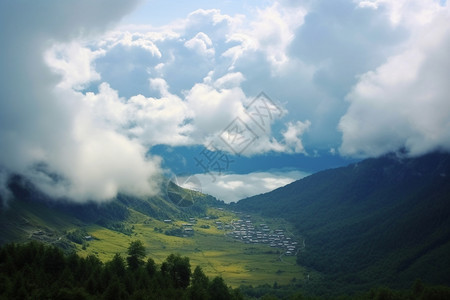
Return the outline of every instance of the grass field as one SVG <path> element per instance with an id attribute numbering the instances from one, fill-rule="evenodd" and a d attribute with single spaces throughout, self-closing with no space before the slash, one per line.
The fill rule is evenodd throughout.
<path id="1" fill-rule="evenodd" d="M 121 253 L 125 258 L 127 248 L 130 242 L 138 239 L 144 242 L 147 250 L 147 257 L 153 258 L 158 264 L 162 263 L 169 254 L 174 253 L 189 257 L 192 267 L 200 265 L 208 276 L 222 276 L 228 284 L 235 287 L 244 284 L 257 285 L 267 283 L 272 285 L 275 281 L 279 284 L 288 284 L 293 278 L 304 281 L 307 271 L 295 264 L 295 256 L 288 257 L 284 256 L 280 259 L 276 249 L 266 245 L 246 244 L 226 236 L 224 231 L 216 228 L 215 224 L 216 220 L 228 224 L 232 219 L 238 220 L 237 216 L 231 212 L 212 209 L 208 212 L 218 217 L 218 219 L 210 220 L 201 219 L 193 226 L 195 234 L 189 237 L 181 237 L 169 236 L 163 233 L 166 230 L 179 227 L 187 221 L 175 221 L 171 224 L 167 224 L 159 220 L 153 219 L 134 211 L 132 213 L 130 226 L 134 227 L 132 236 L 130 236 L 95 225 L 87 226 L 86 231 L 95 238 L 88 242 L 84 250 L 78 245 L 79 254 L 83 256 L 90 254 L 94 254 L 104 261 L 111 259 L 115 253 Z M 201 228 L 202 225 L 208 225 L 210 228 Z M 161 229 L 155 232 L 155 228 Z"/>
<path id="2" fill-rule="evenodd" d="M 0 225 L 7 230 L 7 234 L 1 234 L 4 240 L 26 241 L 38 238 L 42 241 L 57 244 L 60 240 L 75 246 L 79 254 L 83 256 L 94 254 L 104 261 L 109 261 L 117 252 L 125 257 L 128 246 L 131 241 L 139 239 L 144 242 L 147 252 L 147 257 L 151 257 L 160 265 L 170 253 L 174 253 L 189 257 L 193 271 L 195 266 L 200 265 L 209 277 L 221 275 L 229 285 L 235 287 L 244 284 L 257 285 L 267 283 L 287 284 L 294 278 L 301 281 L 310 273 L 301 267 L 295 264 L 295 256 L 289 257 L 283 256 L 281 260 L 276 248 L 271 248 L 267 245 L 247 244 L 225 235 L 226 231 L 218 229 L 215 222 L 219 221 L 224 224 L 228 224 L 243 217 L 227 210 L 208 208 L 207 215 L 211 216 L 210 220 L 199 218 L 193 226 L 195 232 L 193 236 L 185 237 L 167 236 L 164 231 L 179 228 L 188 220 L 174 220 L 170 225 L 129 208 L 130 215 L 125 222 L 126 227 L 133 228 L 133 233 L 128 235 L 91 223 L 84 223 L 63 213 L 54 210 L 44 205 L 16 201 L 11 204 L 12 209 L 2 214 Z M 95 238 L 84 242 L 84 246 L 70 242 L 65 237 L 66 232 L 82 229 Z M 272 228 L 280 228 L 288 232 L 293 232 L 288 223 L 274 219 L 266 220 L 256 216 L 252 216 L 252 221 L 256 224 L 263 223 L 268 224 Z M 44 231 L 44 236 L 34 236 L 33 232 Z"/>

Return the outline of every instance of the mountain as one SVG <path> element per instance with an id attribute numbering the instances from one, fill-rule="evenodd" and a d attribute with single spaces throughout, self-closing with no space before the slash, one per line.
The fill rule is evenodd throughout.
<path id="1" fill-rule="evenodd" d="M 0 207 L 0 244 L 9 249 L 15 248 L 6 244 L 13 242 L 19 243 L 37 240 L 61 248 L 68 254 L 75 252 L 81 257 L 95 256 L 103 262 L 111 261 L 118 254 L 125 258 L 129 244 L 139 239 L 146 247 L 146 257 L 151 258 L 160 267 L 168 255 L 175 253 L 188 257 L 193 266 L 200 266 L 207 276 L 221 276 L 230 285 L 237 287 L 243 284 L 256 286 L 262 284 L 290 285 L 295 277 L 298 283 L 305 279 L 304 268 L 295 265 L 296 256 L 290 256 L 280 260 L 280 249 L 271 247 L 266 243 L 248 245 L 231 234 L 237 226 L 244 226 L 237 219 L 245 218 L 245 228 L 254 226 L 258 228 L 262 222 L 267 230 L 291 230 L 291 225 L 281 220 L 272 221 L 263 219 L 258 216 L 242 215 L 229 210 L 224 203 L 199 192 L 184 189 L 170 181 L 160 185 L 161 194 L 155 196 L 139 198 L 121 194 L 107 203 L 86 202 L 81 204 L 48 197 L 23 178 L 15 177 L 9 181 L 9 188 L 15 197 L 8 202 L 8 207 Z M 285 238 L 296 239 L 295 235 L 290 235 Z M 252 233 L 256 240 L 258 234 Z M 5 257 L 0 252 L 0 259 Z M 293 287 L 285 293 L 292 292 Z M 29 257 L 24 253 L 21 257 Z"/>
<path id="2" fill-rule="evenodd" d="M 236 241 L 224 239 L 222 231 L 214 228 L 215 220 L 201 220 L 196 226 L 197 233 L 192 239 L 175 240 L 176 229 L 191 218 L 212 215 L 210 209 L 216 207 L 217 215 L 222 214 L 220 221 L 225 222 L 239 218 L 230 210 L 248 213 L 257 220 L 279 224 L 280 217 L 295 225 L 295 232 L 286 227 L 302 244 L 297 259 L 298 265 L 295 287 L 320 295 L 351 293 L 384 285 L 394 288 L 410 288 L 415 279 L 420 278 L 424 283 L 450 285 L 450 165 L 450 154 L 434 153 L 420 157 L 408 158 L 392 155 L 366 160 L 344 167 L 320 172 L 268 193 L 248 198 L 228 206 L 210 196 L 187 190 L 166 181 L 161 189 L 168 192 L 152 197 L 138 198 L 120 194 L 110 202 L 104 203 L 89 202 L 82 204 L 52 199 L 38 190 L 25 179 L 18 176 L 13 177 L 8 184 L 15 198 L 7 203 L 9 207 L 0 207 L 0 244 L 12 241 L 40 240 L 70 251 L 75 249 L 84 254 L 93 253 L 105 257 L 110 253 L 123 250 L 129 240 L 139 237 L 145 239 L 152 246 L 152 254 L 166 251 L 166 245 L 189 252 L 198 262 L 205 261 L 205 254 L 221 252 L 228 255 L 226 260 L 207 260 L 215 268 L 232 264 L 237 267 L 253 265 L 255 258 L 247 253 L 259 248 L 243 246 L 243 252 L 236 256 Z M 286 257 L 281 260 L 269 250 L 260 248 L 266 254 L 263 261 L 274 260 L 271 264 L 295 262 L 295 257 Z M 272 268 L 275 273 L 269 276 L 271 281 L 284 275 L 281 265 Z M 177 220 L 172 224 L 165 224 L 164 219 Z M 86 237 L 92 235 L 95 241 L 87 241 Z M 257 276 L 251 270 L 247 276 Z M 261 273 L 268 273 L 258 266 Z"/>
<path id="3" fill-rule="evenodd" d="M 428 283 L 450 285 L 450 211 L 450 154 L 433 153 L 415 158 L 404 158 L 391 154 L 379 158 L 369 159 L 345 167 L 323 171 L 267 193 L 244 199 L 233 205 L 233 209 L 254 213 L 259 213 L 267 217 L 283 218 L 294 223 L 298 234 L 304 237 L 305 248 L 298 256 L 297 263 L 321 272 L 325 275 L 316 288 L 329 290 L 350 291 L 369 288 L 376 285 L 385 285 L 396 288 L 408 288 L 417 277 Z"/>
<path id="4" fill-rule="evenodd" d="M 112 201 L 101 203 L 90 201 L 83 203 L 77 203 L 61 199 L 53 199 L 40 191 L 24 178 L 15 175 L 9 181 L 9 187 L 14 197 L 4 206 L 0 205 L 0 245 L 12 241 L 19 241 L 38 240 L 48 243 L 55 244 L 64 249 L 73 249 L 73 244 L 66 239 L 67 232 L 93 224 L 129 235 L 132 233 L 131 225 L 135 216 L 150 218 L 161 220 L 168 219 L 188 219 L 192 217 L 205 215 L 207 208 L 212 206 L 217 207 L 223 205 L 223 202 L 216 200 L 214 197 L 193 191 L 184 189 L 167 180 L 163 181 L 160 194 L 152 197 L 136 197 L 120 194 Z"/>

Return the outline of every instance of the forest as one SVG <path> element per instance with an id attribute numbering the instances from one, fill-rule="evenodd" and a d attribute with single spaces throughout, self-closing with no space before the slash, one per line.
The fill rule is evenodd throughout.
<path id="1" fill-rule="evenodd" d="M 281 299 L 297 300 L 304 299 L 329 299 L 329 296 L 323 296 L 302 294 L 302 289 L 296 285 L 282 286 L 277 285 L 245 286 L 233 289 L 226 284 L 220 276 L 211 279 L 207 277 L 200 266 L 195 267 L 192 272 L 189 258 L 171 253 L 161 265 L 157 265 L 153 259 L 146 257 L 146 250 L 141 240 L 135 240 L 129 244 L 126 258 L 117 253 L 112 260 L 104 263 L 93 255 L 82 257 L 75 253 L 66 254 L 59 248 L 34 241 L 24 244 L 5 244 L 0 249 L 0 299 L 200 299 L 229 300 L 240 299 L 262 299 L 266 300 Z M 369 291 L 350 295 L 340 295 L 335 299 L 437 299 L 450 299 L 450 288 L 443 286 L 429 286 L 417 280 L 410 290 L 393 290 L 383 287 L 374 288 Z"/>
<path id="2" fill-rule="evenodd" d="M 409 289 L 418 278 L 430 285 L 450 285 L 450 197 L 450 182 L 444 174 L 450 174 L 450 155 L 443 153 L 433 153 L 415 158 L 399 158 L 393 154 L 373 159 L 369 159 L 344 167 L 319 172 L 303 179 L 268 193 L 241 200 L 232 208 L 249 213 L 259 213 L 268 218 L 281 217 L 295 225 L 298 236 L 302 236 L 306 242 L 306 246 L 297 257 L 298 264 L 320 272 L 323 276 L 321 282 L 307 288 L 317 293 L 338 294 L 365 291 L 382 285 L 394 289 Z"/>
<path id="3" fill-rule="evenodd" d="M 192 272 L 188 257 L 170 254 L 160 266 L 156 265 L 152 258 L 146 258 L 145 248 L 139 239 L 130 243 L 126 257 L 116 254 L 112 260 L 104 263 L 92 254 L 84 258 L 74 253 L 66 254 L 59 248 L 34 241 L 26 244 L 6 244 L 0 250 L 0 299 L 213 299 L 217 300 L 226 299 L 244 299 L 239 290 L 229 288 L 221 277 L 209 279 L 198 265 Z"/>

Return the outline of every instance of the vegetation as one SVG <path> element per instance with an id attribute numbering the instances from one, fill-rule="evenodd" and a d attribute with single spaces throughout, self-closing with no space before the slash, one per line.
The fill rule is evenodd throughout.
<path id="1" fill-rule="evenodd" d="M 169 229 L 164 232 L 165 234 L 169 236 L 173 236 L 182 237 L 183 235 L 183 229 L 181 228 L 172 228 L 174 229 Z"/>
<path id="2" fill-rule="evenodd" d="M 127 262 L 117 253 L 111 261 L 103 263 L 93 255 L 83 258 L 74 253 L 66 255 L 58 248 L 35 242 L 20 245 L 16 244 L 10 244 L 3 246 L 0 250 L 0 299 L 42 299 L 46 298 L 55 299 L 243 299 L 238 290 L 234 290 L 226 286 L 225 282 L 219 276 L 210 281 L 199 266 L 191 273 L 189 258 L 171 254 L 159 269 L 151 258 L 144 262 L 145 250 L 141 241 L 135 241 L 129 244 Z M 190 281 L 192 276 L 192 285 Z"/>
<path id="3" fill-rule="evenodd" d="M 124 234 L 129 236 L 133 234 L 133 229 L 132 227 L 127 225 L 123 222 L 114 222 L 102 220 L 96 223 L 104 227 Z"/>
<path id="4" fill-rule="evenodd" d="M 0 229 L 0 244 L 36 240 L 56 246 L 65 252 L 59 259 L 67 270 L 67 262 L 76 250 L 78 261 L 87 261 L 94 266 L 98 264 L 103 271 L 113 269 L 116 276 L 107 277 L 107 284 L 92 284 L 86 287 L 88 278 L 81 277 L 79 284 L 77 272 L 68 287 L 72 294 L 76 289 L 88 298 L 106 297 L 104 293 L 128 298 L 134 295 L 130 291 L 130 284 L 139 285 L 141 281 L 154 284 L 167 280 L 166 286 L 180 292 L 164 294 L 160 297 L 207 299 L 211 296 L 211 285 L 218 292 L 224 284 L 239 288 L 243 295 L 250 298 L 279 299 L 301 299 L 314 296 L 327 297 L 343 295 L 356 299 L 424 299 L 445 294 L 446 288 L 429 285 L 450 285 L 450 180 L 450 155 L 435 154 L 412 159 L 403 159 L 393 156 L 367 160 L 347 167 L 321 172 L 269 193 L 243 200 L 234 205 L 227 206 L 211 197 L 196 192 L 189 195 L 194 203 L 182 208 L 163 196 L 136 198 L 120 195 L 112 202 L 101 204 L 76 204 L 50 199 L 23 180 L 13 179 L 9 186 L 16 198 L 8 203 L 9 208 L 1 207 Z M 225 228 L 219 230 L 217 224 L 228 224 L 243 217 L 230 209 L 250 214 L 255 224 L 264 223 L 298 237 L 300 251 L 297 256 L 282 256 L 280 252 L 265 245 L 249 244 L 224 236 Z M 16 265 L 6 261 L 1 267 L 0 290 L 3 296 L 24 284 L 27 294 L 36 287 L 30 287 L 14 276 L 4 275 L 4 267 L 11 272 L 28 272 L 23 263 Z M 40 286 L 45 285 L 40 276 L 55 267 L 47 258 L 47 268 L 30 280 Z M 40 271 L 40 258 L 31 255 L 30 262 L 35 258 L 39 261 L 30 267 Z M 418 277 L 424 282 L 407 291 Z M 21 246 L 7 245 L 0 251 L 1 257 L 9 246 L 19 250 Z M 183 197 L 184 190 L 176 187 L 176 195 Z M 194 228 L 195 234 L 185 232 L 186 226 Z M 150 279 L 142 278 L 135 274 L 147 273 Z M 228 289 L 231 298 L 237 291 Z M 94 272 L 97 281 L 103 276 Z M 39 251 L 41 257 L 46 250 L 32 250 Z M 228 295 L 223 289 L 220 294 Z"/>
<path id="5" fill-rule="evenodd" d="M 135 270 L 137 269 L 144 264 L 145 252 L 145 248 L 141 240 L 137 240 L 130 243 L 127 253 L 128 253 L 127 260 L 128 265 L 130 269 Z"/>
<path id="6" fill-rule="evenodd" d="M 58 299 L 193 299 L 197 300 L 258 299 L 319 299 L 316 297 L 303 296 L 301 287 L 294 283 L 287 286 L 280 286 L 276 283 L 257 287 L 243 286 L 239 289 L 229 288 L 222 277 L 217 276 L 211 280 L 207 277 L 200 266 L 196 267 L 192 273 L 189 258 L 170 254 L 159 268 L 151 257 L 145 261 L 145 249 L 141 241 L 137 240 L 130 243 L 126 262 L 120 254 L 116 254 L 110 261 L 103 263 L 94 254 L 83 258 L 74 253 L 66 255 L 58 248 L 37 242 L 32 242 L 25 244 L 7 244 L 0 248 L 0 299 L 41 299 L 45 298 Z M 397 291 L 386 288 L 378 288 L 351 296 L 344 295 L 339 298 L 358 299 L 432 299 L 450 299 L 450 288 L 441 286 L 428 286 L 417 280 L 410 290 Z"/>
<path id="7" fill-rule="evenodd" d="M 260 213 L 267 217 L 281 217 L 295 224 L 297 232 L 305 238 L 304 251 L 299 252 L 297 262 L 301 265 L 324 274 L 322 279 L 313 281 L 308 288 L 316 293 L 350 293 L 376 286 L 383 285 L 394 288 L 407 288 L 419 276 L 427 283 L 450 285 L 450 184 L 450 155 L 436 153 L 417 158 L 400 158 L 394 155 L 368 160 L 346 167 L 320 172 L 271 192 L 239 201 L 233 208 L 253 213 Z"/>
<path id="8" fill-rule="evenodd" d="M 16 186 L 16 190 L 22 194 L 23 198 L 17 197 L 9 203 L 9 208 L 1 211 L 0 226 L 0 244 L 11 242 L 27 242 L 31 240 L 37 240 L 63 248 L 66 253 L 76 251 L 82 258 L 95 254 L 103 263 L 112 260 L 117 252 L 126 258 L 128 244 L 137 239 L 141 240 L 154 261 L 161 266 L 169 253 L 178 253 L 189 257 L 194 268 L 199 265 L 208 277 L 221 276 L 230 286 L 237 287 L 243 284 L 254 285 L 276 281 L 281 284 L 287 284 L 294 276 L 300 280 L 304 278 L 305 269 L 295 265 L 295 257 L 291 256 L 281 261 L 276 253 L 269 253 L 270 247 L 262 245 L 247 245 L 224 236 L 224 230 L 218 230 L 215 221 L 229 223 L 242 217 L 233 213 L 226 209 L 220 210 L 224 206 L 219 202 L 206 197 L 197 199 L 193 207 L 181 208 L 172 205 L 170 200 L 165 202 L 154 198 L 136 199 L 120 196 L 121 200 L 113 200 L 119 204 L 97 205 L 85 204 L 88 217 L 81 218 L 83 208 L 73 204 L 51 201 L 37 191 L 27 188 Z M 178 236 L 165 235 L 165 232 L 181 228 L 183 223 L 190 223 L 189 218 L 195 218 L 194 226 L 195 234 L 182 238 L 185 233 L 178 230 Z M 132 229 L 132 235 L 103 226 L 101 220 L 107 220 L 111 223 L 121 223 L 126 228 Z M 272 224 L 283 229 L 286 225 L 282 220 L 255 220 L 255 222 Z M 75 232 L 80 240 L 85 239 L 82 244 L 72 242 L 66 234 Z M 119 219 L 114 219 L 111 209 L 115 207 L 120 210 L 126 206 L 126 212 L 116 214 Z M 151 208 L 158 214 L 165 217 L 154 218 L 145 213 Z M 164 219 L 171 219 L 172 223 L 164 223 Z M 91 235 L 90 241 L 84 238 Z M 38 231 L 43 235 L 34 235 Z M 156 207 L 162 211 L 157 212 Z M 122 216 L 127 216 L 121 221 Z M 205 216 L 210 218 L 206 221 Z"/>
<path id="9" fill-rule="evenodd" d="M 301 285 L 293 284 L 286 286 L 279 286 L 275 284 L 271 286 L 267 284 L 255 287 L 249 286 L 241 286 L 239 289 L 242 294 L 247 298 L 252 299 L 288 299 L 292 300 L 319 299 L 339 299 L 362 300 L 439 300 L 450 299 L 450 288 L 445 286 L 433 286 L 425 285 L 421 280 L 416 280 L 410 289 L 396 290 L 385 287 L 377 287 L 373 288 L 368 291 L 364 291 L 350 295 L 346 294 L 331 296 L 327 294 L 323 296 L 313 295 L 306 291 L 304 289 Z"/>
<path id="10" fill-rule="evenodd" d="M 78 244 L 83 245 L 83 244 L 86 239 L 85 237 L 89 235 L 88 234 L 85 230 L 77 229 L 73 231 L 67 233 L 67 238 L 71 241 Z"/>
<path id="11" fill-rule="evenodd" d="M 85 257 L 91 254 L 97 255 L 103 261 L 111 260 L 116 253 L 121 253 L 125 258 L 127 250 L 126 246 L 135 239 L 141 239 L 148 252 L 157 264 L 162 264 L 169 253 L 178 253 L 185 256 L 189 256 L 193 269 L 197 266 L 201 266 L 203 271 L 210 277 L 221 276 L 230 286 L 237 287 L 243 284 L 254 285 L 276 281 L 282 284 L 288 284 L 294 276 L 300 280 L 304 280 L 305 269 L 295 264 L 295 256 L 283 257 L 283 261 L 279 260 L 279 255 L 266 245 L 246 244 L 224 236 L 224 230 L 218 230 L 214 224 L 215 220 L 207 220 L 199 219 L 193 227 L 197 233 L 187 238 L 166 235 L 164 231 L 176 228 L 184 221 L 173 221 L 177 224 L 166 224 L 161 221 L 153 219 L 149 221 L 145 217 L 146 223 L 136 221 L 133 235 L 129 236 L 95 225 L 87 226 L 86 230 L 96 239 L 89 242 L 89 247 L 84 250 L 77 246 L 78 255 Z M 222 211 L 220 219 L 225 222 L 233 217 L 230 212 Z M 200 228 L 205 224 L 210 224 L 210 228 Z M 155 231 L 155 226 L 163 232 Z M 316 273 L 310 270 L 311 276 Z"/>

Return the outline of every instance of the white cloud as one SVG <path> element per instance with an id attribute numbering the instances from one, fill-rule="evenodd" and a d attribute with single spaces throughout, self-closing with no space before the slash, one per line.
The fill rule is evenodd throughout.
<path id="1" fill-rule="evenodd" d="M 158 159 L 146 156 L 146 150 L 155 145 L 206 145 L 216 141 L 222 150 L 232 151 L 217 137 L 238 116 L 258 137 L 241 155 L 254 155 L 273 152 L 296 153 L 316 153 L 316 147 L 335 148 L 341 140 L 336 124 L 344 135 L 340 152 L 350 155 L 376 155 L 406 146 L 413 154 L 437 148 L 448 148 L 448 118 L 447 90 L 449 37 L 448 7 L 425 1 L 339 1 L 275 1 L 250 9 L 246 15 L 228 15 L 217 9 L 194 11 L 185 18 L 160 27 L 132 26 L 117 28 L 99 37 L 110 22 L 119 18 L 133 6 L 116 0 L 104 7 L 87 1 L 69 2 L 54 7 L 46 0 L 41 8 L 32 6 L 25 12 L 17 6 L 1 6 L 2 38 L 8 41 L 0 58 L 0 66 L 10 75 L 1 82 L 0 131 L 1 144 L 0 165 L 12 172 L 32 177 L 49 191 L 83 200 L 83 196 L 103 199 L 121 190 L 148 191 L 154 177 L 160 174 Z M 247 106 L 262 89 L 275 100 L 283 113 L 260 126 L 246 112 Z M 135 186 L 117 171 L 126 166 L 119 161 L 108 162 L 115 156 L 129 156 L 130 164 L 137 168 Z M 80 177 L 84 170 L 99 187 L 95 190 L 90 181 Z M 70 156 L 78 166 L 72 169 L 62 160 Z M 77 17 L 68 19 L 59 9 L 74 13 Z M 226 187 L 238 187 L 240 181 L 228 181 Z M 107 172 L 93 171 L 106 165 Z M 137 176 L 145 176 L 148 183 L 138 180 Z M 52 175 L 57 174 L 61 181 L 57 183 Z M 98 155 L 106 151 L 112 155 Z M 344 104 L 345 94 L 349 102 Z"/>
<path id="2" fill-rule="evenodd" d="M 310 127 L 311 123 L 308 119 L 304 122 L 298 121 L 295 123 L 291 123 L 290 121 L 287 125 L 287 128 L 282 134 L 285 142 L 288 147 L 288 149 L 292 149 L 292 152 L 297 153 L 306 153 L 302 142 L 301 137 L 304 133 Z"/>
<path id="3" fill-rule="evenodd" d="M 339 127 L 343 134 L 343 141 L 339 152 L 347 155 L 374 156 L 404 148 L 412 155 L 418 155 L 432 150 L 441 149 L 450 150 L 450 104 L 448 100 L 450 90 L 447 80 L 450 76 L 450 60 L 447 53 L 450 48 L 450 8 L 438 6 L 441 8 L 435 11 L 432 19 L 425 26 L 420 18 L 416 20 L 416 25 L 411 33 L 411 37 L 404 46 L 404 50 L 398 54 L 390 57 L 387 62 L 376 69 L 363 75 L 348 97 L 350 104 L 348 111 L 341 119 Z M 415 21 L 411 19 L 400 19 L 407 25 Z M 411 18 L 417 14 L 413 12 L 403 13 Z"/>
<path id="4" fill-rule="evenodd" d="M 260 51 L 264 53 L 267 61 L 275 67 L 286 64 L 289 60 L 287 53 L 287 48 L 293 40 L 295 29 L 302 25 L 306 12 L 301 6 L 285 8 L 276 1 L 273 5 L 264 9 L 257 10 L 256 18 L 246 27 L 242 27 L 229 33 L 227 43 L 233 43 L 238 42 L 239 44 L 226 50 L 222 55 L 232 59 L 231 70 L 234 68 L 238 60 L 246 57 Z"/>
<path id="5" fill-rule="evenodd" d="M 234 38 L 240 36 L 254 40 L 254 51 L 259 51 L 263 56 L 263 64 L 272 64 L 271 59 L 276 56 L 288 57 L 284 54 L 292 38 L 293 30 L 303 22 L 304 11 L 298 7 L 292 11 L 276 4 L 256 12 L 256 21 L 247 20 L 243 15 L 230 16 L 223 14 L 218 10 L 198 10 L 192 13 L 185 19 L 160 28 L 141 28 L 139 32 L 117 31 L 106 34 L 100 41 L 92 40 L 76 46 L 79 51 L 89 54 L 80 65 L 95 75 L 100 74 L 104 83 L 100 84 L 98 93 L 88 93 L 85 97 L 96 117 L 102 119 L 116 130 L 136 139 L 146 145 L 166 144 L 171 146 L 199 144 L 207 145 L 216 138 L 226 126 L 236 117 L 243 119 L 252 128 L 256 126 L 245 113 L 245 105 L 252 100 L 252 96 L 248 97 L 241 86 L 247 79 L 242 72 L 229 71 L 235 62 L 235 58 L 229 59 L 226 55 L 237 41 L 242 45 L 244 41 L 239 41 Z M 304 152 L 299 139 L 279 142 L 283 137 L 281 132 L 273 131 L 271 127 L 281 118 L 266 123 L 263 131 L 256 128 L 258 139 L 244 155 L 252 155 L 272 151 L 279 152 Z M 57 52 L 70 52 L 60 45 L 57 51 L 50 51 L 52 67 L 59 73 L 64 66 L 66 75 L 74 68 L 65 60 L 60 59 Z M 84 71 L 84 83 L 99 79 L 99 76 L 90 76 Z M 66 88 L 72 84 L 72 88 L 77 88 L 74 80 L 65 80 Z M 270 23 L 271 32 L 267 31 L 266 21 Z M 250 56 L 253 54 L 245 51 L 240 54 Z M 135 95 L 138 93 L 152 96 Z M 138 50 L 143 48 L 147 53 Z M 277 66 L 282 62 L 277 60 Z"/>
<path id="6" fill-rule="evenodd" d="M 63 78 L 59 84 L 60 87 L 65 88 L 73 88 L 78 90 L 82 89 L 91 81 L 100 79 L 100 75 L 93 67 L 92 62 L 97 58 L 104 54 L 104 50 L 92 51 L 82 46 L 78 43 L 73 42 L 66 44 L 56 44 L 46 51 L 45 56 L 46 63 L 53 68 L 55 72 L 60 74 Z"/>
<path id="7" fill-rule="evenodd" d="M 289 59 L 286 53 L 286 50 L 294 38 L 294 32 L 299 26 L 303 24 L 306 11 L 301 7 L 296 7 L 284 8 L 276 2 L 274 5 L 258 12 L 258 16 L 257 20 L 251 23 L 251 28 L 250 35 L 256 38 L 258 44 L 258 48 L 263 50 L 271 64 L 276 65 L 287 63 Z"/>
<path id="8" fill-rule="evenodd" d="M 334 156 L 335 154 L 336 156 L 337 152 L 335 148 L 330 148 L 329 151 L 330 154 Z"/>
<path id="9" fill-rule="evenodd" d="M 101 53 L 101 49 L 92 51 L 80 46 L 72 40 L 82 37 L 92 38 L 133 8 L 136 2 L 110 1 L 68 1 L 56 4 L 51 1 L 29 1 L 25 4 L 5 2 L 0 3 L 1 38 L 9 41 L 3 47 L 0 63 L 1 69 L 10 75 L 0 82 L 0 141 L 0 165 L 6 172 L 24 176 L 50 195 L 70 198 L 79 201 L 96 200 L 100 201 L 109 199 L 121 191 L 139 195 L 157 193 L 157 178 L 160 172 L 159 159 L 147 156 L 147 149 L 141 144 L 118 131 L 103 119 L 97 119 L 93 110 L 82 94 L 71 89 L 79 89 L 92 80 L 100 78 L 91 63 Z M 108 112 L 109 116 L 121 115 L 115 110 L 121 106 L 116 105 Z M 50 69 L 49 65 L 62 76 L 58 78 Z M 5 181 L 2 174 L 3 187 Z"/>
<path id="10" fill-rule="evenodd" d="M 124 32 L 120 40 L 113 44 L 113 47 L 118 45 L 122 45 L 130 47 L 139 47 L 147 51 L 156 57 L 161 58 L 162 55 L 160 51 L 153 41 L 154 36 L 150 36 L 143 35 L 138 33 L 132 34 L 128 32 Z"/>
<path id="11" fill-rule="evenodd" d="M 195 131 L 192 136 L 193 139 L 202 143 L 221 131 L 237 116 L 242 115 L 244 109 L 243 102 L 247 99 L 241 88 L 235 87 L 227 89 L 215 89 L 212 85 L 204 83 L 200 83 L 193 86 L 186 96 L 186 101 L 190 108 L 194 113 L 193 126 L 195 126 Z M 225 85 L 225 80 L 222 80 L 218 85 Z M 231 76 L 229 79 L 233 79 Z"/>
<path id="12" fill-rule="evenodd" d="M 245 80 L 245 78 L 242 73 L 238 72 L 234 72 L 232 73 L 228 73 L 220 78 L 217 79 L 214 83 L 214 87 L 221 89 L 228 88 L 239 87 L 241 83 Z"/>
<path id="13" fill-rule="evenodd" d="M 184 45 L 189 49 L 191 49 L 198 52 L 198 54 L 208 57 L 214 57 L 215 51 L 213 47 L 212 46 L 212 42 L 210 38 L 205 34 L 203 32 L 199 32 L 191 39 L 185 42 Z"/>
<path id="14" fill-rule="evenodd" d="M 162 98 L 147 98 L 141 95 L 134 96 L 128 99 L 120 98 L 117 92 L 110 87 L 107 83 L 101 83 L 98 94 L 88 93 L 82 97 L 83 101 L 88 105 L 90 115 L 94 116 L 97 122 L 101 122 L 101 126 L 112 129 L 147 147 L 150 147 L 157 144 L 175 145 L 187 145 L 193 143 L 190 137 L 191 125 L 185 121 L 192 117 L 192 112 L 183 100 L 176 96 L 169 93 L 167 83 L 161 78 L 151 79 L 151 86 L 160 92 Z"/>
<path id="15" fill-rule="evenodd" d="M 298 171 L 275 171 L 271 172 L 257 172 L 245 174 L 224 174 L 220 175 L 212 172 L 213 176 L 206 174 L 196 174 L 195 176 L 200 180 L 202 191 L 228 203 L 233 202 L 255 195 L 267 192 L 286 185 L 302 178 L 310 174 Z"/>
<path id="16" fill-rule="evenodd" d="M 357 1 L 360 8 L 370 8 L 375 9 L 386 8 L 386 12 L 392 24 L 396 26 L 402 24 L 406 25 L 410 27 L 422 26 L 432 21 L 435 15 L 442 7 L 439 1 L 406 0 L 362 0 Z"/>

